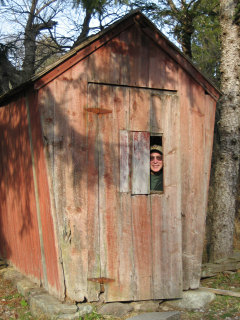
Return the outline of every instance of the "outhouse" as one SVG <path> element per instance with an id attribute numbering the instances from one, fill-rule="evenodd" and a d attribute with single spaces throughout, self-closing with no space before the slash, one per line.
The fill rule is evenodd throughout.
<path id="1" fill-rule="evenodd" d="M 172 43 L 139 11 L 134 11 L 105 30 L 87 39 L 42 72 L 20 86 L 2 96 L 0 100 L 0 139 L 1 143 L 0 164 L 0 225 L 1 255 L 21 272 L 44 287 L 52 294 L 63 300 L 82 301 L 97 301 L 101 298 L 107 302 L 178 298 L 184 290 L 199 288 L 202 255 L 216 103 L 220 93 Z M 153 143 L 161 145 L 163 152 L 163 191 L 150 191 L 150 147 Z"/>

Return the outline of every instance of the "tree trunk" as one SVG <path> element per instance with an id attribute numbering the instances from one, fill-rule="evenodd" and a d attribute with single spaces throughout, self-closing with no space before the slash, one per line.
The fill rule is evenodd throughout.
<path id="1" fill-rule="evenodd" d="M 28 20 L 25 28 L 24 43 L 25 54 L 22 68 L 23 70 L 23 80 L 26 80 L 31 77 L 34 73 L 35 56 L 36 50 L 36 41 L 37 31 L 34 27 L 34 20 L 37 3 L 38 0 L 32 0 L 31 7 L 28 17 Z"/>
<path id="2" fill-rule="evenodd" d="M 220 0 L 221 14 L 221 40 L 222 44 L 221 61 L 221 71 L 222 75 L 221 82 L 221 87 L 223 94 L 218 107 L 218 115 L 216 123 L 216 131 L 214 147 L 213 164 L 210 187 L 209 198 L 208 226 L 209 242 L 209 260 L 212 261 L 227 257 L 232 253 L 233 247 L 234 222 L 236 210 L 237 189 L 239 172 L 240 138 L 240 82 L 239 78 L 240 74 L 240 47 L 239 26 L 233 23 L 236 4 L 235 0 Z"/>
<path id="3" fill-rule="evenodd" d="M 90 29 L 89 25 L 92 17 L 92 10 L 90 10 L 86 9 L 86 13 L 83 24 L 81 33 L 75 42 L 73 46 L 74 47 L 78 45 L 86 38 L 88 34 Z"/>

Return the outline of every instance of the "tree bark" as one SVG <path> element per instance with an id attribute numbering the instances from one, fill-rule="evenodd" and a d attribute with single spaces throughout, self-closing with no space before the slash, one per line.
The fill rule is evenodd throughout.
<path id="1" fill-rule="evenodd" d="M 221 16 L 221 42 L 222 46 L 221 55 L 221 88 L 223 95 L 220 101 L 217 112 L 212 173 L 211 178 L 209 197 L 209 207 L 207 223 L 209 238 L 209 260 L 212 261 L 227 257 L 232 254 L 233 246 L 234 222 L 236 210 L 237 198 L 237 190 L 239 174 L 240 136 L 240 59 L 240 47 L 239 26 L 234 23 L 234 17 L 237 3 L 233 0 L 220 0 Z"/>

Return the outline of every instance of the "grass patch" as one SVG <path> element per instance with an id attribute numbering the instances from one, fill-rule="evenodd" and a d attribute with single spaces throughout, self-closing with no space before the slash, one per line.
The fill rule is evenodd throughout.
<path id="1" fill-rule="evenodd" d="M 240 319 L 240 298 L 235 297 L 227 296 L 216 295 L 216 299 L 207 307 L 203 310 L 185 311 L 181 318 L 183 320 L 208 320 L 231 319 Z M 216 276 L 211 278 L 203 279 L 201 282 L 201 286 L 205 287 L 235 291 L 240 291 L 240 272 L 234 272 L 230 273 L 224 272 L 225 273 L 220 273 Z"/>
<path id="2" fill-rule="evenodd" d="M 92 313 L 88 314 L 85 315 L 79 318 L 79 320 L 99 320 L 104 319 L 104 317 L 96 312 L 93 311 Z"/>

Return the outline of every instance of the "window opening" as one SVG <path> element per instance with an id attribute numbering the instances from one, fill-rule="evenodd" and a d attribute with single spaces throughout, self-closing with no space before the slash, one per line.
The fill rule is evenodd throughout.
<path id="1" fill-rule="evenodd" d="M 163 178 L 164 172 L 163 174 L 164 169 L 163 160 L 163 151 L 162 136 L 160 135 L 152 135 L 150 138 L 150 189 L 151 193 L 162 193 L 163 191 Z"/>

